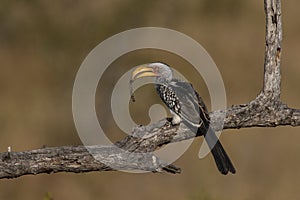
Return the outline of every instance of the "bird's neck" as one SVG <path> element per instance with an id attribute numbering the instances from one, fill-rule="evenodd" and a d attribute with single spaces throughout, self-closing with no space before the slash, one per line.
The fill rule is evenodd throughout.
<path id="1" fill-rule="evenodd" d="M 156 77 L 155 82 L 156 84 L 167 85 L 172 81 L 168 79 L 167 79 L 164 77 Z"/>

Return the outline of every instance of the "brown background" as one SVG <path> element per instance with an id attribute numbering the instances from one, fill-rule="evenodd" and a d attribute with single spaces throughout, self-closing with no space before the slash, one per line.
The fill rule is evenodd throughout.
<path id="1" fill-rule="evenodd" d="M 148 1 L 132 0 L 103 0 L 93 1 L 1 1 L 0 10 L 0 150 L 5 152 L 10 145 L 15 152 L 39 148 L 43 146 L 80 145 L 81 142 L 74 127 L 71 108 L 72 86 L 78 69 L 82 61 L 93 48 L 108 37 L 125 30 L 143 26 L 156 26 L 170 28 L 187 34 L 203 45 L 217 64 L 224 80 L 228 99 L 228 106 L 248 102 L 258 94 L 261 88 L 263 75 L 265 19 L 262 0 L 249 1 L 229 0 L 225 1 L 207 0 Z M 196 139 L 192 146 L 175 164 L 183 169 L 182 175 L 158 174 L 134 174 L 115 172 L 75 174 L 65 173 L 48 175 L 26 176 L 11 180 L 0 180 L 0 199 L 43 199 L 48 192 L 53 199 L 146 199 L 207 199 L 298 199 L 300 195 L 299 189 L 300 181 L 300 144 L 299 128 L 281 127 L 277 128 L 256 128 L 224 131 L 221 139 L 237 169 L 237 175 L 222 176 L 218 173 L 211 157 L 199 160 L 197 155 L 202 139 Z M 194 71 L 187 71 L 188 63 L 170 53 L 152 50 L 144 50 L 126 54 L 114 62 L 99 85 L 97 97 L 97 109 L 101 123 L 111 135 L 112 140 L 123 137 L 111 119 L 107 106 L 112 85 L 126 69 L 141 63 L 160 60 L 168 63 L 183 73 L 191 75 Z M 282 61 L 282 99 L 290 106 L 300 108 L 299 75 L 299 51 L 300 37 L 299 0 L 283 1 L 283 21 L 284 35 Z M 146 109 L 141 109 L 143 104 L 131 105 L 132 114 L 138 123 L 146 123 L 150 120 L 145 115 Z M 149 105 L 158 100 L 151 87 L 146 86 L 143 90 L 137 91 L 137 98 L 150 99 L 144 104 Z M 206 102 L 210 105 L 206 87 L 200 77 L 191 76 L 191 80 Z M 109 117 L 103 118 L 103 113 Z"/>

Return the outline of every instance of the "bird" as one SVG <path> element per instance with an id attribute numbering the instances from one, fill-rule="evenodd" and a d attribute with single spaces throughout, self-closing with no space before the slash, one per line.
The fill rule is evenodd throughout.
<path id="1" fill-rule="evenodd" d="M 132 85 L 135 80 L 145 77 L 153 77 L 156 90 L 160 98 L 169 109 L 172 116 L 171 121 L 172 125 L 178 125 L 183 122 L 191 131 L 195 133 L 195 136 L 204 136 L 205 139 L 210 149 L 218 169 L 224 176 L 229 173 L 235 174 L 236 171 L 230 159 L 212 128 L 210 126 L 210 117 L 206 106 L 201 97 L 190 82 L 183 81 L 174 77 L 170 66 L 162 62 L 154 62 L 137 66 L 132 72 L 130 82 L 131 91 L 130 91 L 133 102 L 134 100 L 132 89 Z"/>

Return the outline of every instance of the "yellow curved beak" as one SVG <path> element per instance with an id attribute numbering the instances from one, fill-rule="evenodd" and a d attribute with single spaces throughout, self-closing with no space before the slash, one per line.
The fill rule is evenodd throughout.
<path id="1" fill-rule="evenodd" d="M 145 65 L 142 65 L 138 67 L 132 72 L 131 81 L 133 81 L 143 77 L 154 77 L 159 76 L 154 72 L 153 68 L 149 67 L 146 63 Z"/>

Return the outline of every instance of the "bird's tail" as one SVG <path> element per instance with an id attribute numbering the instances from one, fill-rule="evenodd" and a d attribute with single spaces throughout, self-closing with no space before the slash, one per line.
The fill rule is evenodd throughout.
<path id="1" fill-rule="evenodd" d="M 210 131 L 207 132 L 207 134 L 205 134 L 205 138 L 210 148 L 216 164 L 218 169 L 221 173 L 225 175 L 229 172 L 233 173 L 234 174 L 236 172 L 234 167 L 230 159 L 224 149 L 222 145 L 215 134 L 213 130 L 209 129 Z"/>

